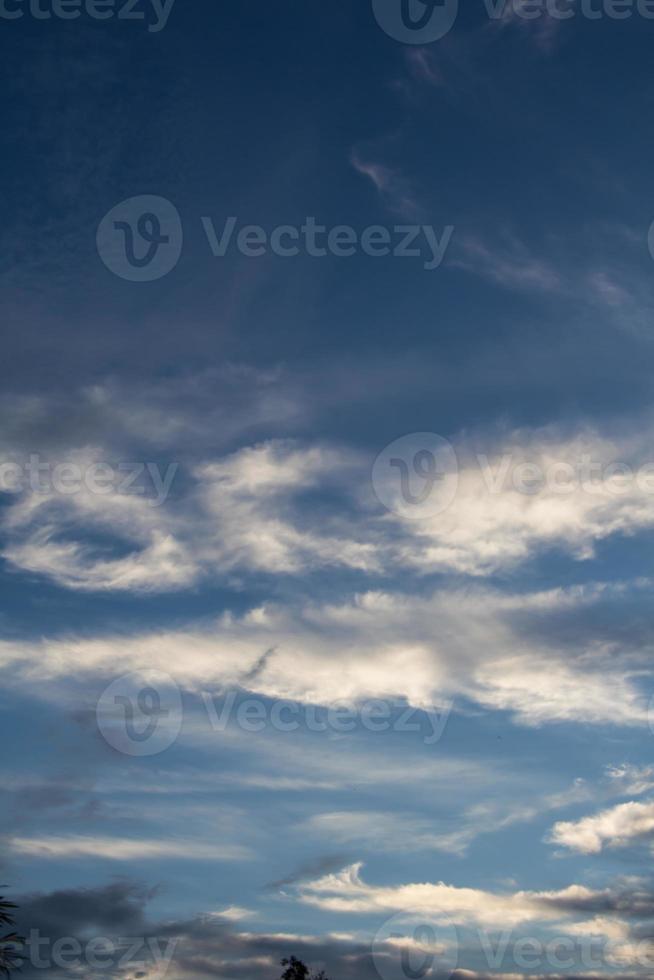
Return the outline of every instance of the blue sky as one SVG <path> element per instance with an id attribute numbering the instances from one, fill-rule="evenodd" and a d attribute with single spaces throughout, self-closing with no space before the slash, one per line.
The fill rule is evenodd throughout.
<path id="1" fill-rule="evenodd" d="M 565 20 L 510 4 L 494 19 L 481 2 L 467 4 L 440 39 L 392 37 L 401 2 L 174 3 L 160 22 L 156 3 L 133 6 L 145 18 L 95 18 L 83 4 L 76 19 L 34 15 L 55 7 L 5 4 L 0 15 L 4 92 L 0 434 L 0 659 L 3 665 L 1 879 L 21 906 L 20 928 L 46 939 L 45 967 L 30 953 L 23 975 L 275 979 L 281 958 L 294 953 L 335 979 L 651 976 L 654 965 L 654 803 L 651 555 L 654 542 L 654 451 L 651 386 L 654 267 L 650 252 L 654 25 L 642 5 L 620 20 L 598 1 Z M 102 936 L 116 946 L 101 967 L 89 962 L 89 943 Z M 80 946 L 63 965 L 53 945 L 64 938 Z"/>

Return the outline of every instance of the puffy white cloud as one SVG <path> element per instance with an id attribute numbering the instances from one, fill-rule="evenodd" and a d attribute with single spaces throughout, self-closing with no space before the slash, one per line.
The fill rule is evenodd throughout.
<path id="1" fill-rule="evenodd" d="M 654 833 L 654 802 L 644 802 L 640 803 L 631 801 L 578 820 L 569 822 L 557 822 L 553 827 L 549 838 L 551 842 L 585 854 L 600 853 L 604 847 L 621 847 L 652 837 Z"/>

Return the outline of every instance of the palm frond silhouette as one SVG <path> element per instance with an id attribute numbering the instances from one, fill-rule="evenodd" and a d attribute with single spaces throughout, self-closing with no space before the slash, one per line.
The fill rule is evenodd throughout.
<path id="1" fill-rule="evenodd" d="M 0 936 L 0 976 L 8 978 L 13 970 L 19 968 L 18 947 L 22 944 L 23 940 L 17 933 L 12 931 Z M 0 895 L 0 925 L 10 927 L 14 925 L 14 911 L 19 907 Z"/>

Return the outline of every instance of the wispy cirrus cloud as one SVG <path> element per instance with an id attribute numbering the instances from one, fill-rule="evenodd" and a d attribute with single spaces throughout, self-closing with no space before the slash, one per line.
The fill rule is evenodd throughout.
<path id="1" fill-rule="evenodd" d="M 459 463 L 456 490 L 448 507 L 418 520 L 401 498 L 398 474 L 389 468 L 375 489 L 399 501 L 392 513 L 381 508 L 374 496 L 371 473 L 373 456 L 344 445 L 308 444 L 290 440 L 266 440 L 214 458 L 190 460 L 187 471 L 169 468 L 165 479 L 175 478 L 171 497 L 158 502 L 113 488 L 100 495 L 83 486 L 73 495 L 24 487 L 21 493 L 8 496 L 0 531 L 4 539 L 3 555 L 15 568 L 49 577 L 65 587 L 82 591 L 166 592 L 187 590 L 200 582 L 241 573 L 297 575 L 316 569 L 352 569 L 364 576 L 386 576 L 406 568 L 420 575 L 449 571 L 479 577 L 512 567 L 550 549 L 559 549 L 579 560 L 591 560 L 600 541 L 654 528 L 653 446 L 647 434 L 610 436 L 582 427 L 572 433 L 549 429 L 452 437 Z M 87 471 L 107 460 L 101 449 L 61 453 L 54 461 Z M 319 509 L 310 505 L 318 491 L 324 497 Z M 17 456 L 8 453 L 2 460 L 14 466 Z M 526 486 L 524 473 L 541 474 Z"/>
<path id="2" fill-rule="evenodd" d="M 389 209 L 401 217 L 410 218 L 416 216 L 419 210 L 415 192 L 409 181 L 394 168 L 378 161 L 373 153 L 366 153 L 362 148 L 354 147 L 350 156 L 350 162 L 355 171 L 364 177 L 369 179 Z"/>
<path id="3" fill-rule="evenodd" d="M 7 845 L 10 852 L 25 857 L 57 860 L 77 858 L 99 858 L 122 862 L 128 862 L 166 858 L 183 858 L 194 861 L 199 860 L 234 861 L 251 859 L 252 853 L 241 845 L 222 845 L 190 839 L 172 840 L 168 839 L 156 840 L 151 839 L 83 836 L 66 836 L 16 837 L 9 838 Z"/>
<path id="4" fill-rule="evenodd" d="M 649 672 L 646 650 L 624 652 L 622 662 L 613 647 L 589 637 L 581 647 L 576 634 L 568 643 L 546 641 L 542 621 L 590 609 L 612 590 L 592 588 L 509 595 L 489 590 L 442 591 L 423 598 L 370 591 L 342 604 L 272 605 L 254 608 L 241 617 L 227 613 L 210 625 L 183 630 L 145 632 L 139 635 L 54 639 L 37 642 L 4 640 L 0 645 L 0 659 L 13 685 L 28 684 L 34 676 L 52 681 L 39 696 L 58 698 L 58 685 L 71 675 L 90 684 L 138 666 L 170 673 L 183 689 L 199 692 L 232 685 L 270 697 L 323 705 L 380 697 L 402 698 L 409 704 L 436 712 L 460 697 L 487 709 L 510 712 L 519 723 L 540 726 L 554 721 L 639 726 L 647 725 L 647 697 L 639 682 Z"/>
<path id="5" fill-rule="evenodd" d="M 551 15 L 549 8 L 544 4 L 534 17 L 534 7 L 530 4 L 530 0 L 499 0 L 499 3 L 488 3 L 487 9 L 492 11 L 492 18 L 486 26 L 486 32 L 496 32 L 514 28 L 522 32 L 522 37 L 533 40 L 534 44 L 543 52 L 549 54 L 553 53 L 560 32 L 564 26 L 564 18 Z"/>
<path id="6" fill-rule="evenodd" d="M 557 269 L 546 259 L 534 255 L 523 242 L 512 235 L 507 240 L 496 242 L 491 245 L 480 237 L 470 236 L 461 236 L 458 240 L 463 256 L 450 260 L 452 264 L 484 276 L 501 285 L 512 289 L 535 290 L 550 294 L 559 295 L 565 292 L 565 283 Z"/>

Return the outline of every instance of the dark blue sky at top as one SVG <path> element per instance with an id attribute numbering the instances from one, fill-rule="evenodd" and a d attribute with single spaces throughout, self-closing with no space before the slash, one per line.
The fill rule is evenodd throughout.
<path id="1" fill-rule="evenodd" d="M 12 21 L 5 33 L 6 134 L 12 134 L 3 156 L 4 236 L 21 229 L 20 257 L 28 266 L 5 298 L 12 372 L 7 380 L 57 386 L 120 370 L 124 375 L 189 370 L 228 357 L 261 364 L 286 363 L 310 373 L 337 364 L 345 391 L 334 421 L 351 429 L 347 401 L 363 361 L 382 364 L 375 419 L 420 405 L 437 413 L 441 430 L 481 419 L 490 409 L 537 423 L 556 412 L 600 412 L 610 382 L 612 407 L 626 411 L 648 394 L 642 340 L 608 329 L 572 302 L 563 312 L 547 298 L 504 292 L 456 267 L 426 276 L 418 263 L 365 258 L 285 261 L 274 256 L 250 263 L 238 254 L 214 260 L 203 236 L 199 216 L 211 215 L 219 226 L 228 215 L 269 227 L 313 215 L 330 225 L 388 223 L 388 212 L 372 184 L 350 166 L 354 146 L 398 169 L 417 190 L 420 218 L 438 227 L 454 223 L 457 235 L 506 231 L 566 266 L 572 279 L 595 262 L 634 263 L 648 276 L 650 260 L 644 244 L 650 221 L 651 141 L 648 136 L 652 83 L 649 68 L 654 27 L 641 19 L 590 22 L 579 18 L 561 25 L 554 53 L 543 53 L 521 28 L 489 38 L 483 12 L 465 8 L 453 33 L 437 45 L 447 82 L 439 89 L 416 83 L 409 94 L 401 90 L 407 49 L 382 33 L 367 4 L 179 5 L 162 33 L 150 34 L 138 23 Z M 131 289 L 98 264 L 93 243 L 98 220 L 116 201 L 140 192 L 161 194 L 175 201 L 185 223 L 186 248 L 177 272 L 153 288 Z M 625 243 L 611 224 L 627 225 L 641 235 L 641 243 Z"/>

